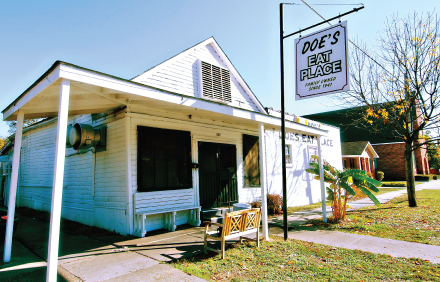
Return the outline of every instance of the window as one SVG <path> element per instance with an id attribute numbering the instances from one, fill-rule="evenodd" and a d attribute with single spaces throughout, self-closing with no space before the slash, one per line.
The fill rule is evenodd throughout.
<path id="1" fill-rule="evenodd" d="M 355 159 L 351 158 L 349 159 L 350 167 L 351 168 L 353 169 L 356 168 L 355 163 Z"/>
<path id="2" fill-rule="evenodd" d="M 343 164 L 344 168 L 347 168 L 347 160 L 345 159 L 343 160 L 344 166 Z"/>
<path id="3" fill-rule="evenodd" d="M 190 132 L 184 131 L 171 130 L 148 127 L 138 126 L 138 192 L 144 192 L 170 190 L 188 188 L 192 187 L 191 160 L 191 139 Z"/>
<path id="4" fill-rule="evenodd" d="M 230 78 L 230 74 L 228 70 L 219 67 L 199 60 L 199 74 L 201 94 L 202 98 L 212 99 L 229 103 L 232 102 L 231 93 Z"/>
<path id="5" fill-rule="evenodd" d="M 244 187 L 257 187 L 261 186 L 260 181 L 260 175 L 259 152 L 259 137 L 247 135 L 243 135 L 243 153 L 244 175 Z"/>
<path id="6" fill-rule="evenodd" d="M 310 163 L 315 162 L 317 162 L 318 153 L 317 146 L 310 146 L 309 144 L 308 149 L 308 155 L 309 153 L 308 158 Z M 313 157 L 315 156 L 316 158 Z"/>
<path id="7" fill-rule="evenodd" d="M 292 161 L 292 145 L 285 145 L 286 155 L 286 164 L 290 164 L 294 163 Z"/>

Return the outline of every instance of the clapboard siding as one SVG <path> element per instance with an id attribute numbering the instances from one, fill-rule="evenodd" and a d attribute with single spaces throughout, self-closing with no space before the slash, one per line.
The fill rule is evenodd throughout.
<path id="1" fill-rule="evenodd" d="M 136 193 L 134 194 L 135 198 L 135 212 L 140 213 L 151 213 L 160 210 L 168 210 L 191 207 L 196 206 L 195 199 L 195 193 L 194 189 L 182 189 L 180 190 L 163 191 Z"/>
<path id="2" fill-rule="evenodd" d="M 75 116 L 69 119 L 69 124 L 77 122 L 90 124 L 97 126 L 106 124 L 108 128 L 107 135 L 107 151 L 94 153 L 94 149 L 79 151 L 67 148 L 66 153 L 63 187 L 62 216 L 65 218 L 111 230 L 124 234 L 128 233 L 126 226 L 126 211 L 127 207 L 126 186 L 126 172 L 125 121 L 120 114 L 106 116 L 98 121 L 93 122 L 90 115 Z M 18 205 L 50 211 L 55 151 L 56 120 L 23 133 L 22 150 L 20 168 L 19 196 Z M 115 224 L 108 220 L 110 215 L 114 220 Z"/>
<path id="3" fill-rule="evenodd" d="M 93 123 L 90 116 L 77 116 L 69 121 L 88 123 L 94 126 L 107 125 L 107 142 L 106 151 L 94 153 L 93 149 L 78 152 L 72 149 L 66 149 L 66 159 L 63 198 L 63 217 L 125 234 L 129 233 L 128 215 L 129 201 L 127 197 L 137 192 L 137 126 L 144 126 L 187 131 L 191 132 L 192 143 L 192 157 L 194 162 L 198 161 L 197 141 L 232 144 L 236 145 L 238 190 L 241 203 L 249 198 L 249 191 L 243 191 L 243 165 L 242 138 L 243 134 L 258 135 L 258 128 L 224 123 L 198 117 L 189 120 L 187 116 L 174 113 L 160 113 L 151 111 L 156 115 L 150 115 L 146 113 L 119 113 L 115 116 L 103 118 Z M 19 193 L 23 200 L 21 204 L 46 210 L 50 209 L 54 156 L 54 139 L 56 127 L 56 122 L 25 133 L 23 139 L 22 164 L 21 168 Z M 183 202 L 176 203 L 176 206 L 191 204 L 198 205 L 199 201 L 198 182 L 198 173 L 196 169 L 193 173 L 193 187 L 191 195 Z M 131 148 L 130 155 L 131 180 L 130 193 L 127 194 L 127 171 L 126 124 L 129 117 L 130 123 L 128 142 Z M 147 231 L 164 227 L 164 215 L 149 215 L 146 219 L 148 223 Z M 176 225 L 188 222 L 190 213 L 186 211 L 179 211 L 176 215 Z M 161 209 L 161 204 L 151 202 L 148 208 Z"/>
<path id="4" fill-rule="evenodd" d="M 197 146 L 197 141 L 201 141 L 232 144 L 236 145 L 238 190 L 240 197 L 243 196 L 244 199 L 248 198 L 248 192 L 243 192 L 243 161 L 242 138 L 242 134 L 249 134 L 258 136 L 258 127 L 245 129 L 233 125 L 229 126 L 221 126 L 216 124 L 200 123 L 186 120 L 182 120 L 156 116 L 151 116 L 132 113 L 130 134 L 131 152 L 132 187 L 131 193 L 135 193 L 137 188 L 137 126 L 146 126 L 170 129 L 190 131 L 193 140 L 192 147 Z M 147 216 L 148 226 L 161 226 L 158 216 Z M 195 190 L 196 203 L 199 203 L 198 187 L 196 187 L 198 180 L 193 178 L 193 187 Z M 193 161 L 197 162 L 198 155 L 197 148 L 192 148 L 193 156 Z M 192 175 L 198 176 L 198 172 Z M 183 212 L 182 217 L 187 216 Z M 239 202 L 243 202 L 241 198 Z"/>
<path id="5" fill-rule="evenodd" d="M 125 124 L 125 119 L 120 119 L 107 124 L 107 150 L 97 154 L 96 170 L 95 175 L 95 207 L 106 207 L 126 210 L 127 206 L 126 189 L 126 171 Z"/>
<path id="6" fill-rule="evenodd" d="M 195 97 L 200 97 L 198 67 L 197 60 L 199 59 L 218 66 L 228 69 L 226 65 L 210 44 L 203 46 L 200 45 L 171 59 L 165 63 L 156 67 L 149 71 L 133 79 L 134 81 L 184 95 Z M 255 104 L 234 76 L 231 76 L 231 88 L 232 106 L 254 111 L 260 111 Z"/>
<path id="7" fill-rule="evenodd" d="M 205 120 L 201 123 L 194 120 L 183 119 L 179 119 L 177 115 L 173 118 L 161 116 L 153 116 L 145 114 L 134 113 L 130 113 L 131 121 L 130 133 L 132 184 L 131 193 L 151 195 L 151 199 L 145 206 L 139 207 L 139 209 L 154 210 L 161 210 L 163 201 L 157 201 L 153 196 L 157 193 L 162 198 L 169 196 L 173 196 L 174 193 L 185 193 L 186 190 L 190 191 L 194 189 L 194 196 L 190 199 L 184 199 L 184 203 L 174 203 L 168 202 L 167 209 L 171 205 L 178 206 L 184 204 L 194 203 L 194 205 L 199 205 L 198 174 L 198 170 L 193 170 L 193 189 L 186 189 L 160 192 L 140 193 L 136 193 L 137 187 L 137 154 L 138 150 L 137 137 L 137 126 L 145 126 L 177 130 L 182 130 L 191 132 L 192 143 L 192 158 L 194 162 L 198 162 L 198 141 L 232 144 L 236 145 L 237 165 L 237 183 L 240 202 L 247 202 L 249 191 L 243 191 L 243 161 L 242 138 L 243 134 L 258 135 L 258 128 L 244 128 L 233 124 L 223 125 L 215 121 Z M 145 221 L 146 231 L 149 231 L 162 228 L 166 228 L 164 215 L 160 214 L 147 215 Z M 187 223 L 190 215 L 188 211 L 184 211 L 176 213 L 176 225 Z"/>
<path id="8" fill-rule="evenodd" d="M 22 153 L 20 169 L 19 205 L 50 211 L 55 151 L 56 120 L 55 120 L 44 125 L 28 131 L 23 134 L 22 149 Z M 78 210 L 85 211 L 93 211 L 93 153 L 88 151 L 78 154 L 73 154 L 72 149 L 66 149 L 66 157 L 63 186 L 62 211 L 62 216 L 66 218 L 89 224 L 94 224 L 90 219 L 90 215 L 86 213 L 78 214 Z"/>

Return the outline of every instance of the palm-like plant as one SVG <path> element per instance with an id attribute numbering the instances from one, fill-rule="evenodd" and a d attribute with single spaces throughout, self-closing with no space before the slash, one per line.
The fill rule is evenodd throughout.
<path id="1" fill-rule="evenodd" d="M 380 203 L 372 192 L 377 192 L 379 191 L 377 187 L 382 185 L 382 183 L 374 179 L 368 177 L 367 172 L 357 169 L 348 169 L 344 171 L 341 171 L 331 166 L 327 161 L 323 160 L 324 176 L 324 182 L 331 184 L 327 188 L 328 198 L 332 203 L 333 216 L 329 218 L 330 222 L 336 222 L 345 219 L 347 202 L 350 197 L 361 194 L 364 194 L 370 198 L 376 205 L 380 205 Z M 319 166 L 317 162 L 318 157 L 314 156 L 312 164 L 310 163 L 311 168 L 307 169 L 307 172 L 315 174 L 315 179 L 320 179 L 320 175 Z"/>

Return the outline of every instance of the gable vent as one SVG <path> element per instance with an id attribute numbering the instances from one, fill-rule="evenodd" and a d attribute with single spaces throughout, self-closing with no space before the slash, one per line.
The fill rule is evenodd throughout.
<path id="1" fill-rule="evenodd" d="M 230 73 L 227 69 L 224 69 L 214 65 L 201 61 L 200 62 L 200 79 L 201 83 L 202 97 L 205 98 L 217 100 L 229 103 L 233 102 L 232 101 L 231 96 Z"/>

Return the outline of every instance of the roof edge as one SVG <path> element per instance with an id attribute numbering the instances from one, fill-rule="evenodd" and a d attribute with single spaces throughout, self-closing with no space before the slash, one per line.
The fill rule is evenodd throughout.
<path id="1" fill-rule="evenodd" d="M 30 86 L 11 103 L 3 110 L 2 109 L 2 114 L 3 114 L 9 109 L 13 106 L 23 97 L 33 88 L 39 83 L 46 77 L 62 63 L 65 63 L 57 59 L 57 61 L 45 72 Z"/>

